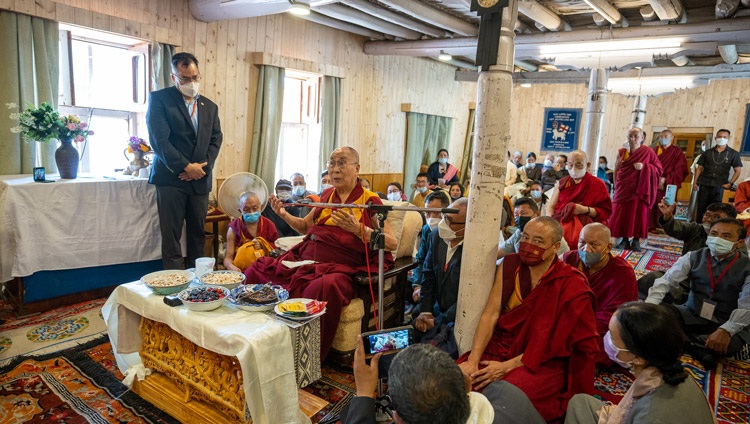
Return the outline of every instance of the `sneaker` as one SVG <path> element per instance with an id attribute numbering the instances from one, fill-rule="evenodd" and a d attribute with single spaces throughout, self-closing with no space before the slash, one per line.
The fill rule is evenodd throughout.
<path id="1" fill-rule="evenodd" d="M 642 250 L 638 238 L 633 238 L 632 242 L 630 244 L 630 250 L 636 252 L 641 252 Z"/>

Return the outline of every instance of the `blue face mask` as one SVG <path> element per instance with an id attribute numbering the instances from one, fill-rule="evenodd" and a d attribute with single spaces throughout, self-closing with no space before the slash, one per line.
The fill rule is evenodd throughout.
<path id="1" fill-rule="evenodd" d="M 304 195 L 306 191 L 306 186 L 304 185 L 298 185 L 300 186 L 295 186 L 293 190 L 295 196 L 299 196 L 297 197 Z"/>
<path id="2" fill-rule="evenodd" d="M 589 268 L 601 261 L 604 252 L 588 252 L 584 250 L 578 250 L 579 256 L 584 265 Z"/>
<path id="3" fill-rule="evenodd" d="M 446 165 L 448 162 L 448 158 L 439 158 L 439 163 L 443 165 Z"/>
<path id="4" fill-rule="evenodd" d="M 252 213 L 243 213 L 243 220 L 248 223 L 254 223 L 258 221 L 260 217 L 261 213 L 259 212 L 254 212 Z"/>

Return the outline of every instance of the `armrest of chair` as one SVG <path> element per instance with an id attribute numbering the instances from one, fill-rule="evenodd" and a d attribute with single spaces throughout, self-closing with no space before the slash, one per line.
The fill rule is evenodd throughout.
<path id="1" fill-rule="evenodd" d="M 413 257 L 403 257 L 396 260 L 393 267 L 384 273 L 384 279 L 403 273 L 405 273 L 417 267 L 417 260 Z M 359 285 L 369 285 L 371 279 L 377 284 L 378 275 L 375 269 L 371 276 L 368 277 L 367 273 L 363 272 L 357 273 L 352 280 Z"/>

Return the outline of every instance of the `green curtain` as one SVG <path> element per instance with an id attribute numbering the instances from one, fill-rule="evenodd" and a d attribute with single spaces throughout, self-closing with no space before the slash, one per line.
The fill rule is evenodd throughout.
<path id="1" fill-rule="evenodd" d="M 47 173 L 57 172 L 54 159 L 55 143 L 25 143 L 19 134 L 10 133 L 10 128 L 17 125 L 17 121 L 9 119 L 8 114 L 17 110 L 10 110 L 5 107 L 7 103 L 16 103 L 20 111 L 31 105 L 37 106 L 44 101 L 56 108 L 58 99 L 59 71 L 59 31 L 57 22 L 7 11 L 0 10 L 0 54 L 4 61 L 4 65 L 0 67 L 0 107 L 4 112 L 0 117 L 0 174 L 30 174 L 37 163 L 47 168 Z"/>
<path id="2" fill-rule="evenodd" d="M 407 133 L 404 166 L 404 189 L 415 182 L 416 176 L 419 172 L 421 165 L 428 165 L 437 160 L 437 152 L 442 148 L 448 149 L 450 138 L 453 118 L 411 112 L 407 112 Z M 409 199 L 413 198 L 413 189 L 409 194 Z"/>
<path id="3" fill-rule="evenodd" d="M 460 182 L 465 189 L 467 188 L 466 183 L 470 177 L 468 174 L 469 167 L 469 163 L 472 159 L 473 155 L 474 135 L 475 127 L 475 109 L 470 109 L 469 114 L 468 126 L 465 140 L 462 160 L 460 168 Z"/>
<path id="4" fill-rule="evenodd" d="M 281 127 L 284 92 L 285 69 L 276 67 L 263 65 L 260 70 L 255 109 L 255 117 L 252 136 L 251 154 L 249 168 L 249 172 L 257 175 L 264 181 L 271 192 L 275 186 L 275 171 Z"/>
<path id="5" fill-rule="evenodd" d="M 321 135 L 319 159 L 320 169 L 326 170 L 325 164 L 333 150 L 339 146 L 340 126 L 341 86 L 341 78 L 330 76 L 324 76 L 322 83 L 321 116 L 322 120 L 321 125 Z"/>
<path id="6" fill-rule="evenodd" d="M 158 43 L 151 43 L 152 57 L 152 64 L 153 72 L 152 87 L 153 91 L 165 88 L 172 85 L 171 74 L 171 59 L 175 52 L 174 46 Z"/>

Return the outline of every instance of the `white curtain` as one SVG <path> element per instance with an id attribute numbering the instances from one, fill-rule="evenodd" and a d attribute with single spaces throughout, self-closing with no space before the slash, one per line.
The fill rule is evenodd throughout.
<path id="1" fill-rule="evenodd" d="M 171 58 L 176 53 L 173 45 L 155 43 L 151 43 L 152 69 L 152 87 L 153 91 L 165 88 L 172 85 L 171 76 Z"/>
<path id="2" fill-rule="evenodd" d="M 342 78 L 330 76 L 323 76 L 322 89 L 321 136 L 319 162 L 321 169 L 326 169 L 325 164 L 333 150 L 339 146 L 340 124 L 341 88 Z"/>
<path id="3" fill-rule="evenodd" d="M 441 149 L 447 149 L 449 145 L 452 123 L 452 118 L 411 112 L 407 112 L 407 131 L 406 148 L 404 164 L 404 187 L 409 186 L 414 183 L 422 165 L 428 165 L 437 160 L 437 152 Z M 413 198 L 413 193 L 409 193 L 409 198 Z"/>

